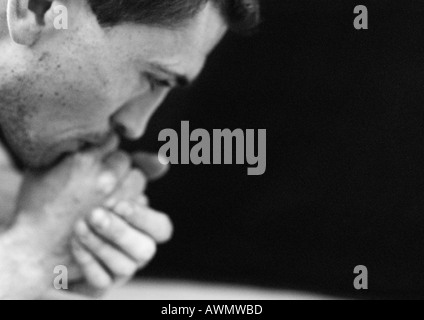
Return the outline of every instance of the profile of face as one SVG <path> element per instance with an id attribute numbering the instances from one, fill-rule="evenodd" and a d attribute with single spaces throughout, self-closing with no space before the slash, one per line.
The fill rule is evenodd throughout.
<path id="1" fill-rule="evenodd" d="M 149 25 L 124 23 L 108 28 L 101 26 L 85 0 L 63 0 L 57 1 L 29 0 L 0 0 L 0 125 L 8 145 L 16 156 L 25 166 L 37 168 L 48 166 L 65 154 L 76 152 L 82 148 L 101 144 L 110 133 L 116 132 L 128 139 L 139 139 L 143 134 L 149 120 L 171 89 L 191 82 L 199 75 L 209 54 L 222 38 L 227 29 L 224 19 L 214 5 L 208 4 L 195 16 L 177 28 L 168 28 Z M 54 9 L 58 5 L 67 7 L 68 29 L 55 29 L 55 17 L 62 12 Z"/>

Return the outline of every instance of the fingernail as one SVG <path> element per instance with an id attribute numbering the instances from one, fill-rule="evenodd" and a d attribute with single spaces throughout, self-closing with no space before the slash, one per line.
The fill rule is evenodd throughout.
<path id="1" fill-rule="evenodd" d="M 124 217 L 128 217 L 132 215 L 134 211 L 132 206 L 127 202 L 123 201 L 121 201 L 116 205 L 115 210 L 119 215 Z"/>
<path id="2" fill-rule="evenodd" d="M 108 214 L 104 209 L 98 208 L 93 211 L 91 217 L 91 221 L 94 226 L 101 229 L 106 229 L 108 228 L 110 224 L 110 220 L 108 216 Z"/>

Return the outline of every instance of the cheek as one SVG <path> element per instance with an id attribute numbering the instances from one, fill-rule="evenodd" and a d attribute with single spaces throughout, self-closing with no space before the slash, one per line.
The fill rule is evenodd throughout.
<path id="1" fill-rule="evenodd" d="M 106 127 L 111 113 L 105 101 L 99 96 L 92 92 L 87 92 L 79 88 L 71 87 L 67 90 L 60 90 L 63 88 L 57 88 L 54 95 L 45 97 L 41 102 L 40 108 L 32 119 L 32 125 L 36 127 L 40 135 L 48 136 L 54 134 L 79 133 L 102 130 Z"/>
<path id="2" fill-rule="evenodd" d="M 36 101 L 36 110 L 35 115 L 31 121 L 34 131 L 44 138 L 51 135 L 75 131 L 87 131 L 104 130 L 113 111 L 110 106 L 112 105 L 110 96 L 105 91 L 105 84 L 100 77 L 92 77 L 93 73 L 89 70 L 81 68 L 81 72 L 76 72 L 71 67 L 65 70 L 58 68 L 51 77 L 49 72 L 44 81 L 37 81 L 36 85 L 31 89 L 32 101 Z"/>

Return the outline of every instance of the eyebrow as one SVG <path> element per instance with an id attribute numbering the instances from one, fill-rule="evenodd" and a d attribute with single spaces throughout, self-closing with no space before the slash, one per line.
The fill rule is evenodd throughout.
<path id="1" fill-rule="evenodd" d="M 197 79 L 190 79 L 187 75 L 176 72 L 163 65 L 156 63 L 151 63 L 149 64 L 151 68 L 166 74 L 174 79 L 178 88 L 184 88 L 189 86 Z"/>

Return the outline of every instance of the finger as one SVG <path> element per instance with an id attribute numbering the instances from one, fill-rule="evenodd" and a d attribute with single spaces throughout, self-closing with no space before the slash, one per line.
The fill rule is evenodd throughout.
<path id="1" fill-rule="evenodd" d="M 119 181 L 120 180 L 127 176 L 130 170 L 131 166 L 131 160 L 129 156 L 125 153 L 120 151 L 116 151 L 107 156 L 104 160 L 105 169 L 109 171 L 114 172 L 113 173 Z"/>
<path id="2" fill-rule="evenodd" d="M 89 285 L 99 290 L 104 290 L 110 287 L 113 283 L 111 276 L 107 273 L 104 269 L 91 253 L 86 249 L 74 238 L 71 243 L 72 245 L 72 252 L 76 262 L 79 264 L 86 280 Z"/>
<path id="3" fill-rule="evenodd" d="M 132 155 L 133 160 L 133 164 L 139 168 L 144 172 L 147 177 L 149 181 L 157 180 L 163 177 L 169 170 L 169 165 L 165 165 L 160 162 L 157 154 L 145 153 L 136 153 Z"/>
<path id="4" fill-rule="evenodd" d="M 140 267 L 144 267 L 154 256 L 156 252 L 156 244 L 152 238 L 135 229 L 129 225 L 123 220 L 111 212 L 101 209 L 96 209 L 89 218 L 89 223 L 95 232 L 115 246 L 119 248 L 135 261 L 136 261 Z"/>
<path id="5" fill-rule="evenodd" d="M 124 192 L 127 194 L 121 198 L 125 199 L 129 199 L 138 197 L 145 189 L 147 184 L 147 179 L 145 175 L 139 170 L 133 168 L 125 181 L 123 181 L 122 186 L 120 189 L 120 192 Z"/>
<path id="6" fill-rule="evenodd" d="M 141 194 L 140 196 L 135 199 L 137 200 L 133 200 L 139 205 L 142 206 L 149 206 L 150 200 L 149 202 L 149 198 L 144 194 Z"/>
<path id="7" fill-rule="evenodd" d="M 169 217 L 163 213 L 154 210 L 144 205 L 144 200 L 140 197 L 139 201 L 121 201 L 115 206 L 113 211 L 128 223 L 137 229 L 146 233 L 159 243 L 165 243 L 171 239 L 173 232 L 173 226 Z"/>
<path id="8" fill-rule="evenodd" d="M 131 165 L 131 161 L 129 157 L 126 153 L 122 152 L 114 152 L 104 159 L 104 172 L 102 172 L 98 179 L 98 188 L 104 192 L 105 194 L 110 195 L 118 187 L 119 183 L 128 173 L 130 169 Z"/>
<path id="9" fill-rule="evenodd" d="M 94 298 L 94 299 L 98 299 L 102 298 L 105 294 L 106 289 L 102 290 L 95 288 L 84 279 L 80 280 L 82 281 L 74 282 L 69 284 L 69 291 L 78 296 L 75 297 L 79 300 L 84 298 L 82 297 L 87 297 L 87 299 Z"/>
<path id="10" fill-rule="evenodd" d="M 118 179 L 113 172 L 109 171 L 105 171 L 100 173 L 97 179 L 97 190 L 106 196 L 110 196 L 113 192 L 118 187 L 119 181 Z"/>
<path id="11" fill-rule="evenodd" d="M 76 235 L 78 237 L 78 241 L 109 271 L 115 281 L 122 281 L 133 276 L 137 270 L 138 267 L 137 263 L 128 256 L 117 249 L 96 235 L 88 226 L 85 221 L 80 221 L 77 226 Z"/>
<path id="12" fill-rule="evenodd" d="M 101 160 L 109 154 L 118 149 L 119 144 L 120 142 L 119 137 L 115 134 L 110 134 L 106 139 L 104 143 L 98 147 L 94 147 L 87 150 L 86 153 L 89 154 L 93 155 L 96 159 Z"/>
<path id="13" fill-rule="evenodd" d="M 146 188 L 147 180 L 146 178 L 139 170 L 133 169 L 122 183 L 120 187 L 116 189 L 116 190 L 109 198 L 106 202 L 105 205 L 106 208 L 111 209 L 121 200 L 127 200 L 139 197 Z"/>

